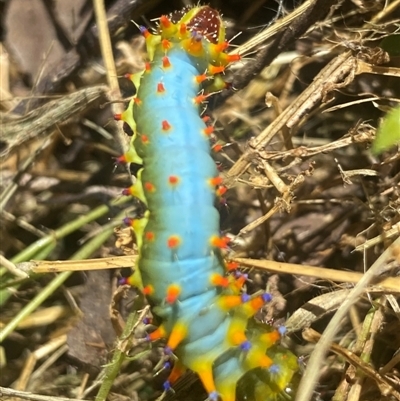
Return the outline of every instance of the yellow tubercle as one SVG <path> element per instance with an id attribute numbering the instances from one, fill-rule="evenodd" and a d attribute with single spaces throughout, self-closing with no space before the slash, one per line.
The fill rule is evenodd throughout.
<path id="1" fill-rule="evenodd" d="M 194 38 L 190 37 L 190 38 L 182 40 L 181 44 L 183 49 L 185 49 L 191 56 L 198 57 L 198 58 L 205 57 L 205 52 L 204 50 L 202 41 L 199 41 Z"/>
<path id="2" fill-rule="evenodd" d="M 247 319 L 245 318 L 238 317 L 236 313 L 233 317 L 228 330 L 227 335 L 227 339 L 229 342 L 231 346 L 238 346 L 247 341 L 246 334 L 245 336 L 245 332 L 247 325 Z"/>
<path id="3" fill-rule="evenodd" d="M 145 70 L 142 70 L 142 71 L 135 73 L 127 75 L 126 76 L 134 85 L 137 91 L 140 85 L 140 82 Z"/>
<path id="4" fill-rule="evenodd" d="M 249 351 L 247 351 L 245 360 L 246 360 L 247 367 L 251 370 L 259 367 L 263 368 L 267 368 L 272 367 L 273 363 L 272 359 L 268 357 L 265 353 L 265 347 L 260 346 L 256 344 L 253 344 Z"/>
<path id="5" fill-rule="evenodd" d="M 187 37 L 188 33 L 187 25 L 184 23 L 179 23 L 178 26 L 178 30 L 177 35 L 176 35 L 179 41 L 180 41 Z"/>
<path id="6" fill-rule="evenodd" d="M 131 129 L 134 132 L 132 133 L 136 133 L 136 123 L 133 118 L 133 100 L 129 102 L 128 106 L 124 112 L 120 115 L 120 120 L 121 120 L 128 124 Z"/>
<path id="7" fill-rule="evenodd" d="M 143 218 L 139 219 L 135 219 L 132 224 L 132 227 L 135 233 L 136 239 L 137 244 L 139 249 L 141 249 L 143 242 L 143 233 L 148 221 L 150 214 L 151 213 L 147 210 L 145 213 Z"/>
<path id="8" fill-rule="evenodd" d="M 143 170 L 143 168 L 138 171 L 136 180 L 134 184 L 135 185 L 132 185 L 130 189 L 130 193 L 131 195 L 136 197 L 140 200 L 145 204 L 147 205 L 147 201 L 144 192 L 141 177 Z"/>
<path id="9" fill-rule="evenodd" d="M 261 334 L 259 337 L 259 340 L 265 345 L 267 349 L 274 345 L 275 344 L 280 340 L 281 336 L 277 330 L 274 330 L 274 331 Z"/>
<path id="10" fill-rule="evenodd" d="M 239 54 L 233 54 L 221 53 L 219 57 L 219 61 L 222 65 L 226 66 L 231 63 L 236 62 L 241 60 L 241 58 Z"/>
<path id="11" fill-rule="evenodd" d="M 149 61 L 153 61 L 155 52 L 157 47 L 161 42 L 161 35 L 148 35 L 145 40 L 146 42 L 146 47 Z"/>
<path id="12" fill-rule="evenodd" d="M 138 267 L 136 264 L 136 266 L 133 273 L 128 279 L 128 281 L 129 285 L 130 285 L 137 288 L 142 291 L 143 289 L 143 285 L 141 275 Z"/>
<path id="13" fill-rule="evenodd" d="M 238 307 L 242 305 L 243 305 L 243 299 L 241 295 L 221 295 L 217 300 L 217 304 L 222 310 L 227 311 Z"/>
<path id="14" fill-rule="evenodd" d="M 247 302 L 243 303 L 238 309 L 239 314 L 240 313 L 248 319 L 254 316 L 266 302 L 262 297 L 263 296 L 258 296 L 256 297 L 251 299 Z"/>
<path id="15" fill-rule="evenodd" d="M 225 67 L 223 66 L 215 66 L 211 64 L 209 64 L 207 70 L 207 72 L 211 75 L 221 74 L 225 71 Z"/>
<path id="16" fill-rule="evenodd" d="M 142 164 L 143 162 L 142 158 L 138 155 L 133 145 L 131 145 L 126 153 L 118 159 L 120 162 L 127 163 L 131 163 Z"/>
<path id="17" fill-rule="evenodd" d="M 223 75 L 214 75 L 213 78 L 213 80 L 210 85 L 208 85 L 205 89 L 207 94 L 211 93 L 210 94 L 221 91 L 227 87 L 227 83 L 224 80 L 222 76 Z"/>
<path id="18" fill-rule="evenodd" d="M 163 38 L 170 38 L 176 34 L 177 30 L 178 29 L 176 24 L 172 23 L 168 17 L 164 15 L 160 17 L 160 26 L 159 26 L 162 39 Z"/>
<path id="19" fill-rule="evenodd" d="M 214 63 L 218 65 L 226 66 L 227 65 L 226 60 L 223 56 L 221 57 L 222 53 L 223 55 L 225 50 L 228 46 L 228 43 L 224 41 L 216 44 L 212 43 L 211 43 L 208 48 L 210 56 Z"/>
<path id="20" fill-rule="evenodd" d="M 285 389 L 292 380 L 295 373 L 299 368 L 297 357 L 290 353 L 286 352 L 280 352 L 274 355 L 274 365 L 278 368 L 273 372 L 271 373 L 274 383 L 280 391 L 284 391 Z"/>

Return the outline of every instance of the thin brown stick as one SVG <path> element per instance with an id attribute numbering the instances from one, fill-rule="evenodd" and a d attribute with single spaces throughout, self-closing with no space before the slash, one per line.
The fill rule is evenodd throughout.
<path id="1" fill-rule="evenodd" d="M 231 260 L 243 266 L 257 268 L 281 274 L 289 274 L 313 277 L 317 277 L 321 279 L 337 282 L 354 283 L 358 283 L 363 278 L 365 274 L 340 270 L 337 270 L 312 266 L 278 262 L 243 258 L 234 258 Z M 390 277 L 384 279 L 375 285 L 400 294 L 400 277 Z"/>
<path id="2" fill-rule="evenodd" d="M 279 54 L 298 38 L 302 35 L 314 24 L 322 19 L 328 14 L 330 7 L 336 3 L 336 0 L 308 0 L 304 5 L 300 7 L 301 12 L 294 11 L 288 16 L 277 22 L 274 26 L 277 25 L 277 31 L 273 32 L 276 36 L 270 46 L 259 51 L 256 58 L 252 63 L 248 63 L 245 67 L 236 73 L 232 85 L 237 90 L 244 88 L 263 68 L 271 63 L 275 57 Z M 221 98 L 229 96 L 233 93 L 227 91 L 222 94 Z M 291 29 L 284 29 L 289 23 Z M 274 27 L 269 30 L 272 32 Z"/>
<path id="3" fill-rule="evenodd" d="M 261 260 L 242 258 L 233 258 L 232 260 L 245 267 L 252 267 L 282 274 L 289 274 L 309 276 L 339 282 L 358 283 L 363 277 L 362 273 L 344 271 L 312 266 L 278 262 L 270 260 Z M 111 257 L 99 259 L 76 260 L 56 261 L 33 261 L 17 264 L 17 267 L 29 274 L 36 273 L 43 273 L 67 271 L 97 270 L 102 269 L 113 269 L 127 267 L 131 267 L 135 265 L 136 256 L 121 256 L 119 257 Z M 389 291 L 400 292 L 400 277 L 388 277 L 379 282 L 378 286 Z"/>
<path id="4" fill-rule="evenodd" d="M 104 0 L 93 0 L 94 9 L 99 32 L 99 38 L 102 56 L 106 70 L 107 79 L 110 90 L 110 96 L 112 103 L 112 107 L 114 114 L 123 113 L 123 105 L 117 101 L 122 98 L 118 82 L 117 73 L 114 60 L 111 41 L 107 21 L 107 17 L 105 9 Z M 125 152 L 127 148 L 127 143 L 126 136 L 122 130 L 122 126 L 115 124 L 118 137 L 118 141 L 122 152 Z"/>
<path id="5" fill-rule="evenodd" d="M 355 70 L 357 61 L 350 51 L 347 51 L 335 58 L 324 68 L 320 72 L 313 81 L 296 100 L 293 104 L 288 107 L 267 127 L 250 143 L 250 148 L 232 167 L 228 173 L 228 177 L 236 178 L 245 172 L 250 165 L 250 160 L 251 156 L 255 150 L 260 150 L 267 145 L 276 134 L 284 127 L 293 128 L 307 113 L 316 104 L 322 100 L 324 96 L 339 85 L 343 86 L 343 81 L 350 82 L 352 78 L 351 72 Z"/>

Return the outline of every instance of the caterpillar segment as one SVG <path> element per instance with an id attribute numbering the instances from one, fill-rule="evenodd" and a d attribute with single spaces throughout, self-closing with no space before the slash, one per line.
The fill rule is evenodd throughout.
<path id="1" fill-rule="evenodd" d="M 237 55 L 228 55 L 223 22 L 218 12 L 207 6 L 198 6 L 172 15 L 160 17 L 157 33 L 153 34 L 143 27 L 139 27 L 146 43 L 148 60 L 142 73 L 127 76 L 136 86 L 137 92 L 124 113 L 115 117 L 129 124 L 133 132 L 130 149 L 120 160 L 143 164 L 134 185 L 123 193 L 138 197 L 148 208 L 143 218 L 128 221 L 136 233 L 139 255 L 133 278 L 129 281 L 141 288 L 154 306 L 153 311 L 164 323 L 146 338 L 150 341 L 165 339 L 166 345 L 164 351 L 166 356 L 174 355 L 178 359 L 164 387 L 167 391 L 185 369 L 190 369 L 198 374 L 211 400 L 235 401 L 238 384 L 250 373 L 250 382 L 261 375 L 261 383 L 245 391 L 247 399 L 270 401 L 277 399 L 290 381 L 297 368 L 295 364 L 287 365 L 283 357 L 275 361 L 275 348 L 282 334 L 268 326 L 267 332 L 249 328 L 249 320 L 271 298 L 269 293 L 251 297 L 242 292 L 246 276 L 235 272 L 236 265 L 225 266 L 220 251 L 228 246 L 228 239 L 219 236 L 219 214 L 215 206 L 216 197 L 226 192 L 212 156 L 210 138 L 214 129 L 208 117 L 201 117 L 203 107 L 209 96 L 225 87 L 223 75 L 227 65 L 240 59 Z M 293 362 L 294 355 L 285 350 L 282 354 Z"/>

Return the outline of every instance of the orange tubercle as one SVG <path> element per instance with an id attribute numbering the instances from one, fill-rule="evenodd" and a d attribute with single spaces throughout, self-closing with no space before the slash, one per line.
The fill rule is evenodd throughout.
<path id="1" fill-rule="evenodd" d="M 151 192 L 155 192 L 156 188 L 155 187 L 152 183 L 148 182 L 145 182 L 144 185 L 144 189 L 145 187 L 146 191 Z"/>
<path id="2" fill-rule="evenodd" d="M 148 29 L 142 26 L 139 27 L 140 31 L 145 38 L 147 39 L 152 36 L 148 30 Z"/>
<path id="3" fill-rule="evenodd" d="M 122 155 L 117 158 L 116 159 L 117 163 L 124 164 L 129 162 L 128 155 L 126 154 L 124 154 Z"/>
<path id="4" fill-rule="evenodd" d="M 145 295 L 145 296 L 154 294 L 154 287 L 152 285 L 148 285 L 144 287 L 142 291 L 143 295 Z"/>
<path id="5" fill-rule="evenodd" d="M 216 191 L 216 195 L 220 197 L 224 195 L 227 191 L 228 190 L 226 186 L 220 186 Z"/>
<path id="6" fill-rule="evenodd" d="M 231 240 L 227 237 L 223 237 L 213 236 L 210 239 L 210 241 L 211 245 L 217 248 L 225 249 L 227 248 L 230 241 Z"/>
<path id="7" fill-rule="evenodd" d="M 217 153 L 221 151 L 223 147 L 221 144 L 215 144 L 212 148 L 212 150 L 216 152 Z"/>
<path id="8" fill-rule="evenodd" d="M 280 333 L 276 330 L 273 331 L 268 333 L 261 334 L 260 339 L 267 347 L 268 348 L 275 344 L 281 337 Z"/>
<path id="9" fill-rule="evenodd" d="M 195 78 L 196 82 L 200 84 L 201 83 L 205 81 L 206 79 L 207 81 L 207 75 L 205 74 L 200 74 L 202 75 L 197 75 Z"/>
<path id="10" fill-rule="evenodd" d="M 207 136 L 211 135 L 214 131 L 214 127 L 210 125 L 211 126 L 209 126 L 204 129 L 203 128 L 203 133 Z"/>
<path id="11" fill-rule="evenodd" d="M 242 274 L 241 276 L 234 281 L 234 287 L 238 290 L 242 289 L 242 288 L 245 283 L 247 279 L 246 275 Z"/>
<path id="12" fill-rule="evenodd" d="M 178 184 L 179 182 L 179 177 L 174 175 L 172 175 L 168 177 L 169 184 L 174 186 Z"/>
<path id="13" fill-rule="evenodd" d="M 157 85 L 157 93 L 161 93 L 165 92 L 165 88 L 163 84 L 164 83 L 159 82 Z"/>
<path id="14" fill-rule="evenodd" d="M 135 186 L 133 185 L 129 187 L 124 189 L 122 192 L 123 195 L 126 196 L 135 196 L 136 191 L 135 190 Z"/>
<path id="15" fill-rule="evenodd" d="M 179 27 L 179 32 L 181 36 L 182 36 L 186 35 L 187 31 L 187 27 L 185 23 L 181 23 Z"/>
<path id="16" fill-rule="evenodd" d="M 266 293 L 251 299 L 243 305 L 242 310 L 246 315 L 249 318 L 255 315 L 260 308 L 264 305 L 271 300 L 271 295 Z"/>
<path id="17" fill-rule="evenodd" d="M 222 52 L 226 50 L 229 46 L 229 42 L 225 41 L 224 42 L 214 45 L 214 51 L 218 52 Z"/>
<path id="18" fill-rule="evenodd" d="M 165 51 L 169 50 L 172 46 L 172 45 L 171 41 L 167 40 L 168 39 L 163 39 L 161 43 L 163 50 Z"/>
<path id="19" fill-rule="evenodd" d="M 220 185 L 221 185 L 223 180 L 222 177 L 218 176 L 216 177 L 212 177 L 214 178 L 209 179 L 209 184 L 213 187 Z"/>
<path id="20" fill-rule="evenodd" d="M 226 287 L 229 285 L 229 278 L 216 273 L 217 274 L 212 274 L 210 278 L 211 283 L 215 286 Z"/>
<path id="21" fill-rule="evenodd" d="M 143 133 L 140 137 L 143 144 L 147 144 L 149 143 L 149 139 L 147 135 L 144 134 Z"/>
<path id="22" fill-rule="evenodd" d="M 171 129 L 171 126 L 167 120 L 163 120 L 161 124 L 162 125 L 162 129 L 163 131 L 167 131 Z"/>
<path id="23" fill-rule="evenodd" d="M 168 287 L 167 291 L 166 298 L 165 297 L 166 302 L 170 304 L 174 304 L 177 300 L 181 292 L 181 287 L 177 284 L 172 284 Z"/>
<path id="24" fill-rule="evenodd" d="M 251 310 L 252 308 L 254 312 L 257 312 L 265 303 L 264 299 L 260 296 L 257 297 L 249 301 L 249 306 L 251 306 Z"/>
<path id="25" fill-rule="evenodd" d="M 231 262 L 227 262 L 225 265 L 227 271 L 230 271 L 238 269 L 239 265 L 237 262 L 235 262 L 229 261 Z"/>
<path id="26" fill-rule="evenodd" d="M 160 24 L 162 27 L 163 28 L 169 28 L 171 26 L 171 22 L 167 16 L 164 15 L 160 17 Z"/>
<path id="27" fill-rule="evenodd" d="M 215 66 L 210 64 L 208 68 L 209 73 L 213 75 L 221 73 L 225 71 L 225 67 L 223 66 Z"/>
<path id="28" fill-rule="evenodd" d="M 268 367 L 272 366 L 273 362 L 267 355 L 262 354 L 260 357 L 259 366 L 263 368 L 270 368 Z"/>
<path id="29" fill-rule="evenodd" d="M 162 64 L 163 68 L 167 68 L 171 67 L 171 64 L 169 58 L 166 56 L 165 55 L 162 59 Z"/>
<path id="30" fill-rule="evenodd" d="M 145 72 L 150 72 L 151 70 L 151 63 L 149 62 L 145 62 Z"/>
<path id="31" fill-rule="evenodd" d="M 163 326 L 161 326 L 147 336 L 147 339 L 150 341 L 154 341 L 158 340 L 167 336 L 167 334 Z"/>
<path id="32" fill-rule="evenodd" d="M 225 59 L 224 60 L 227 64 L 239 61 L 241 60 L 241 56 L 238 54 L 229 55 L 227 54 L 223 54 L 221 58 Z"/>
<path id="33" fill-rule="evenodd" d="M 198 105 L 202 103 L 207 99 L 207 95 L 202 94 L 197 96 L 193 99 L 195 104 L 199 104 Z"/>
<path id="34" fill-rule="evenodd" d="M 149 241 L 154 241 L 155 237 L 155 233 L 151 231 L 146 231 L 144 235 L 146 240 Z"/>
<path id="35" fill-rule="evenodd" d="M 168 248 L 173 249 L 175 249 L 180 245 L 181 241 L 180 237 L 176 235 L 173 235 L 168 238 L 167 243 Z"/>

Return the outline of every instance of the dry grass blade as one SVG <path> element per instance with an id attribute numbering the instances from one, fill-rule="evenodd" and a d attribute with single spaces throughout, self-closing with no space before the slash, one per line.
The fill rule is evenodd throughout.
<path id="1" fill-rule="evenodd" d="M 296 397 L 296 401 L 307 401 L 311 398 L 314 388 L 314 386 L 318 379 L 324 361 L 324 357 L 328 351 L 333 340 L 340 327 L 340 323 L 349 312 L 349 310 L 356 302 L 361 295 L 383 267 L 397 255 L 399 255 L 400 243 L 399 237 L 377 260 L 363 276 L 336 313 L 328 325 L 315 348 L 312 354 L 306 369 L 300 383 L 298 393 Z"/>
<path id="2" fill-rule="evenodd" d="M 252 259 L 238 258 L 234 258 L 230 261 L 237 263 L 243 267 L 260 269 L 275 273 L 286 274 L 300 275 L 319 278 L 336 282 L 349 283 L 358 283 L 364 274 L 354 272 L 334 270 L 320 267 L 301 265 L 271 261 L 267 261 Z M 28 274 L 37 273 L 35 274 L 68 271 L 86 271 L 102 269 L 114 269 L 134 266 L 136 257 L 130 256 L 112 257 L 96 259 L 57 261 L 36 261 L 24 262 L 17 265 L 17 268 Z M 377 288 L 385 289 L 391 292 L 400 293 L 400 278 L 388 277 L 381 280 L 376 283 Z"/>
<path id="3" fill-rule="evenodd" d="M 357 355 L 334 343 L 331 343 L 329 347 L 334 352 L 344 357 L 349 363 L 362 372 L 368 377 L 375 380 L 381 391 L 384 396 L 393 396 L 396 400 L 400 400 L 400 393 L 394 388 L 392 383 L 384 376 L 380 374 L 363 361 Z M 321 338 L 320 334 L 311 329 L 306 329 L 303 333 L 303 337 L 308 341 L 317 343 Z"/>
<path id="4" fill-rule="evenodd" d="M 304 13 L 308 9 L 312 6 L 315 1 L 313 0 L 307 0 L 294 9 L 293 11 L 286 16 L 278 20 L 272 25 L 267 28 L 250 39 L 230 52 L 230 54 L 234 54 L 247 55 L 251 52 L 255 50 L 258 46 L 263 44 L 267 42 L 268 40 L 279 32 L 287 28 L 293 21 Z"/>
<path id="5" fill-rule="evenodd" d="M 0 116 L 0 121 L 2 129 L 0 153 L 0 157 L 4 160 L 9 154 L 32 139 L 39 138 L 57 125 L 80 112 L 83 112 L 90 104 L 106 94 L 108 89 L 104 86 L 94 86 L 94 87 L 82 89 L 66 96 L 63 96 L 51 101 L 22 117 L 13 116 L 3 113 Z"/>
<path id="6" fill-rule="evenodd" d="M 9 397 L 15 397 L 26 400 L 35 401 L 86 401 L 82 399 L 67 398 L 65 397 L 58 397 L 42 395 L 36 394 L 29 392 L 15 390 L 10 388 L 0 387 L 0 397 L 6 396 Z"/>
<path id="7" fill-rule="evenodd" d="M 307 88 L 296 100 L 292 105 L 288 107 L 258 136 L 250 143 L 251 148 L 240 158 L 228 172 L 228 176 L 233 180 L 244 173 L 250 165 L 249 161 L 252 155 L 255 150 L 262 150 L 284 126 L 291 128 L 295 127 L 306 114 L 331 91 L 350 83 L 353 78 L 357 64 L 356 59 L 349 50 L 338 56 L 324 68 Z"/>
<path id="8" fill-rule="evenodd" d="M 299 275 L 319 278 L 335 282 L 350 283 L 359 283 L 365 275 L 361 273 L 342 271 L 312 266 L 300 265 L 278 262 L 239 258 L 233 258 L 232 261 L 238 263 L 239 265 L 251 268 L 253 267 L 277 273 Z M 396 277 L 382 278 L 381 282 L 377 276 L 374 280 L 378 288 L 380 287 L 391 292 L 400 293 L 400 278 Z"/>

